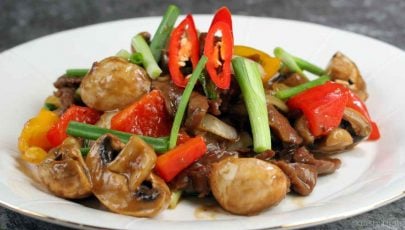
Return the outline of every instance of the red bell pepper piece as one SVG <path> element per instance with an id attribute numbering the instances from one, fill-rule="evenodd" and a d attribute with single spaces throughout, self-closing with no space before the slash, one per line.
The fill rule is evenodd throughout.
<path id="1" fill-rule="evenodd" d="M 194 69 L 197 64 L 199 60 L 199 43 L 198 34 L 194 22 L 192 15 L 189 14 L 173 31 L 171 35 L 169 43 L 168 64 L 169 70 L 172 80 L 177 86 L 181 87 L 185 87 L 188 81 L 184 76 L 181 69 L 186 61 L 190 60 L 193 68 Z"/>
<path id="2" fill-rule="evenodd" d="M 359 112 L 360 113 L 368 120 L 371 125 L 371 132 L 369 138 L 368 136 L 368 140 L 377 140 L 381 137 L 380 136 L 379 130 L 377 124 L 373 121 L 372 120 L 370 116 L 367 108 L 363 101 L 351 91 L 349 89 L 348 96 L 349 94 L 347 106 Z"/>
<path id="3" fill-rule="evenodd" d="M 93 109 L 87 107 L 75 106 L 75 105 L 68 108 L 61 116 L 58 122 L 51 127 L 47 134 L 47 138 L 50 143 L 53 147 L 59 146 L 63 141 L 67 137 L 66 130 L 70 121 L 75 121 L 90 124 L 95 124 L 99 120 L 101 113 Z"/>
<path id="4" fill-rule="evenodd" d="M 348 89 L 340 84 L 332 82 L 328 82 L 328 83 L 309 89 L 291 98 L 286 102 L 290 109 L 300 109 L 308 121 L 309 129 L 314 136 L 320 136 L 326 134 L 330 131 L 339 126 L 348 100 Z"/>
<path id="5" fill-rule="evenodd" d="M 207 149 L 206 145 L 203 138 L 200 136 L 192 138 L 184 143 L 179 145 L 175 148 L 162 155 L 160 155 L 157 159 L 155 167 L 155 171 L 167 182 L 171 181 L 176 175 L 189 166 L 204 155 Z"/>
<path id="6" fill-rule="evenodd" d="M 156 137 L 166 136 L 170 133 L 171 127 L 172 122 L 170 116 L 167 111 L 165 106 L 165 102 L 163 96 L 160 91 L 154 90 L 149 93 L 143 96 L 142 98 L 123 110 L 114 115 L 111 120 L 111 129 L 142 135 Z"/>
<path id="7" fill-rule="evenodd" d="M 215 15 L 212 23 L 207 34 L 204 47 L 204 54 L 208 59 L 206 66 L 207 71 L 211 79 L 215 84 L 218 88 L 225 89 L 229 89 L 231 80 L 231 61 L 233 52 L 234 38 L 233 40 L 232 26 L 231 15 L 229 11 L 225 6 L 217 11 Z M 217 37 L 219 31 L 222 35 L 221 39 L 222 40 L 218 41 Z"/>

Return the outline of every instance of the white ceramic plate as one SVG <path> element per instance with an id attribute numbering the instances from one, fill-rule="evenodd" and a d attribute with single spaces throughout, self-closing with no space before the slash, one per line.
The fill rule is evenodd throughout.
<path id="1" fill-rule="evenodd" d="M 27 166 L 20 160 L 16 145 L 20 131 L 25 121 L 36 114 L 43 102 L 44 98 L 53 91 L 52 83 L 65 69 L 75 67 L 90 67 L 93 62 L 115 54 L 118 50 L 129 47 L 130 38 L 139 31 L 155 31 L 161 18 L 141 18 L 105 23 L 72 30 L 51 35 L 21 45 L 0 54 L 0 75 L 3 82 L 0 86 L 0 119 L 2 123 L 0 133 L 0 204 L 21 213 L 47 221 L 69 226 L 79 227 L 125 229 L 155 229 L 160 227 L 182 229 L 198 228 L 223 229 L 233 228 L 240 229 L 275 228 L 283 227 L 290 228 L 308 226 L 338 220 L 370 210 L 398 199 L 404 195 L 405 187 L 405 168 L 404 161 L 405 129 L 402 117 L 405 113 L 403 98 L 405 80 L 402 69 L 405 58 L 404 52 L 390 45 L 367 37 L 322 26 L 300 22 L 276 19 L 234 16 L 235 43 L 253 46 L 271 53 L 275 46 L 280 46 L 297 55 L 308 59 L 324 67 L 332 55 L 339 50 L 351 57 L 358 65 L 368 85 L 370 97 L 367 103 L 372 116 L 380 126 L 382 137 L 379 142 L 366 142 L 361 144 L 352 151 L 337 156 L 344 162 L 341 168 L 334 174 L 319 178 L 317 186 L 311 195 L 307 197 L 289 196 L 277 206 L 257 216 L 245 217 L 230 215 L 217 208 L 206 208 L 201 201 L 182 201 L 175 210 L 167 210 L 155 219 L 144 219 L 115 214 L 104 210 L 97 209 L 97 202 L 77 203 L 52 196 L 33 178 L 28 175 Z M 197 27 L 202 31 L 206 31 L 212 16 L 196 16 Z"/>

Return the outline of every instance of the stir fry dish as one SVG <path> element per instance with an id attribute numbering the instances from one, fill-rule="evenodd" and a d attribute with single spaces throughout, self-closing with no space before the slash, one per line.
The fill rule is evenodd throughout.
<path id="1" fill-rule="evenodd" d="M 180 199 L 191 197 L 213 197 L 224 210 L 240 215 L 254 215 L 280 203 L 290 192 L 306 197 L 314 190 L 318 177 L 333 173 L 340 167 L 341 161 L 331 155 L 352 149 L 363 140 L 378 140 L 380 135 L 376 124 L 371 117 L 364 102 L 368 96 L 365 82 L 355 63 L 341 52 L 334 54 L 326 68 L 319 67 L 278 47 L 271 53 L 253 48 L 254 44 L 235 45 L 231 12 L 225 7 L 218 9 L 207 32 L 199 32 L 192 15 L 188 14 L 176 24 L 180 11 L 178 7 L 170 5 L 153 37 L 147 32 L 140 32 L 131 39 L 131 50 L 120 50 L 117 54 L 95 62 L 89 69 L 69 69 L 54 82 L 55 92 L 46 99 L 43 107 L 36 116 L 29 120 L 22 129 L 18 144 L 23 159 L 35 165 L 42 183 L 53 195 L 68 199 L 78 199 L 94 196 L 108 209 L 117 213 L 139 217 L 153 217 L 167 208 L 175 208 Z"/>

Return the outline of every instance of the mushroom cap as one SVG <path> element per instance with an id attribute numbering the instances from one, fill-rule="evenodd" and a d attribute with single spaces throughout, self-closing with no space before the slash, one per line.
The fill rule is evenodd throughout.
<path id="1" fill-rule="evenodd" d="M 91 108 L 102 111 L 106 111 L 125 108 L 150 90 L 151 83 L 147 74 L 144 69 L 137 65 L 129 62 L 123 58 L 115 57 L 110 57 L 98 62 L 94 63 L 90 71 L 83 79 L 80 86 L 80 91 L 81 97 L 84 103 Z"/>
<path id="2" fill-rule="evenodd" d="M 289 181 L 287 177 L 280 168 L 273 164 L 254 158 L 236 158 L 230 157 L 213 164 L 210 177 L 210 184 L 213 195 L 224 209 L 232 213 L 242 215 L 254 215 L 280 202 L 289 190 Z"/>
<path id="3" fill-rule="evenodd" d="M 345 85 L 350 89 L 360 98 L 364 101 L 367 99 L 368 95 L 365 82 L 362 77 L 358 68 L 355 63 L 341 52 L 337 52 L 331 59 L 327 68 L 327 72 L 335 82 Z"/>
<path id="4" fill-rule="evenodd" d="M 54 194 L 63 198 L 74 199 L 83 198 L 91 195 L 92 184 L 91 182 L 89 173 L 81 154 L 80 150 L 80 146 L 77 140 L 69 136 L 59 147 L 50 150 L 46 157 L 38 166 L 39 175 L 44 185 Z"/>
<path id="5" fill-rule="evenodd" d="M 152 148 L 142 140 L 134 135 L 130 138 L 129 142 L 125 145 L 116 137 L 110 134 L 107 134 L 100 137 L 93 146 L 86 159 L 90 172 L 93 183 L 93 193 L 106 207 L 115 212 L 122 214 L 140 217 L 150 217 L 154 216 L 167 207 L 170 196 L 170 190 L 161 178 L 152 173 L 156 160 L 156 155 Z"/>

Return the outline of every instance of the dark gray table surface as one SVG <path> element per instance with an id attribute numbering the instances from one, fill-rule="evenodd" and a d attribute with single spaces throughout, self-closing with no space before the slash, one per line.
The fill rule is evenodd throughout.
<path id="1" fill-rule="evenodd" d="M 101 0 L 97 1 L 85 0 L 71 0 L 67 1 L 43 0 L 0 0 L 0 52 L 24 42 L 59 31 L 86 25 L 125 18 L 162 15 L 167 5 L 173 3 L 181 6 L 183 12 L 202 13 L 212 13 L 220 6 L 227 5 L 234 14 L 285 18 L 312 22 L 351 31 L 373 37 L 392 44 L 405 50 L 405 0 L 287 0 L 283 1 L 249 0 L 225 1 L 206 0 L 190 1 L 134 0 L 130 1 L 116 0 Z M 313 229 L 405 229 L 405 198 L 393 203 L 354 217 L 323 225 L 313 227 Z M 0 207 L 0 229 L 68 229 L 27 217 Z"/>

